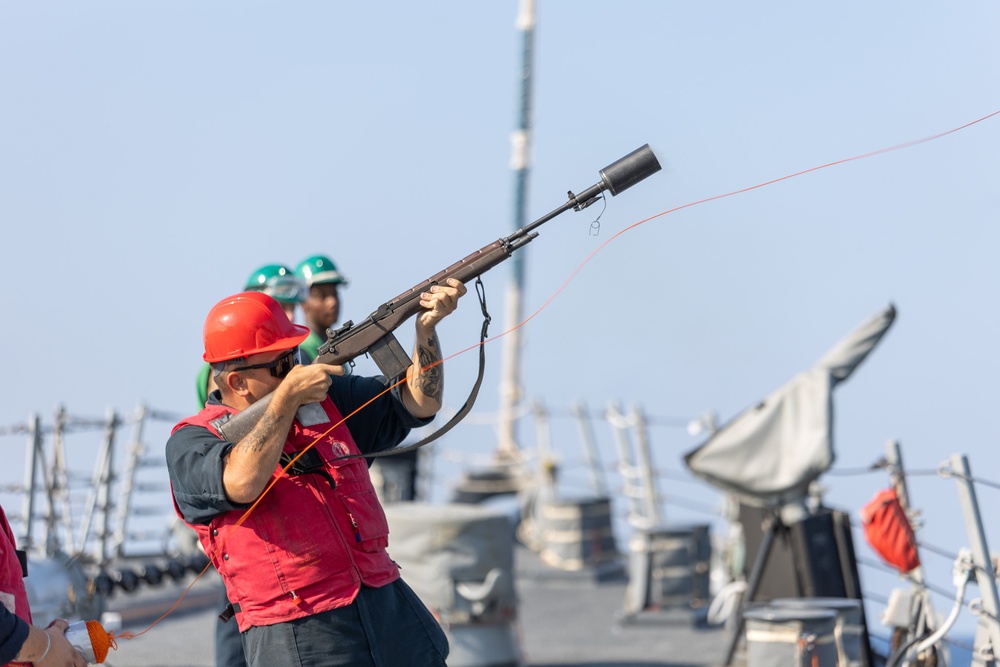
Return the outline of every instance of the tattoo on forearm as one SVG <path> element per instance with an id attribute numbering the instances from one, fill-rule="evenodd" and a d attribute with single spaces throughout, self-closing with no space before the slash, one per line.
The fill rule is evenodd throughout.
<path id="1" fill-rule="evenodd" d="M 253 453 L 263 450 L 267 442 L 273 434 L 280 421 L 272 416 L 265 412 L 254 429 L 238 443 L 237 447 L 246 452 Z"/>
<path id="2" fill-rule="evenodd" d="M 443 389 L 443 375 L 442 364 L 438 363 L 441 359 L 440 348 L 436 335 L 430 335 L 424 344 L 418 344 L 417 353 L 421 369 L 416 379 L 416 387 L 426 396 L 440 402 L 442 397 Z M 427 368 L 430 364 L 435 364 L 432 368 Z"/>

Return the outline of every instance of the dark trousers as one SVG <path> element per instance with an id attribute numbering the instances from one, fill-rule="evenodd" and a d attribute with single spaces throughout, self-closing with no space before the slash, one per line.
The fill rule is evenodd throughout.
<path id="1" fill-rule="evenodd" d="M 279 665 L 290 667 L 445 667 L 448 650 L 447 638 L 437 622 L 409 587 L 401 579 L 381 588 L 363 587 L 353 603 L 345 607 L 274 625 L 250 627 L 242 636 L 248 662 L 251 667 L 272 667 Z"/>

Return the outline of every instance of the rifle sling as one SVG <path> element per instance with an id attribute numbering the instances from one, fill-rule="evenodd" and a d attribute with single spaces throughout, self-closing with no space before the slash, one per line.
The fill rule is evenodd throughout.
<path id="1" fill-rule="evenodd" d="M 367 458 L 377 458 L 402 454 L 416 450 L 430 443 L 445 434 L 465 418 L 474 405 L 483 380 L 485 368 L 485 343 L 491 318 L 486 307 L 485 290 L 481 278 L 477 275 L 475 285 L 484 319 L 481 329 L 481 337 L 479 347 L 479 363 L 478 376 L 468 398 L 460 410 L 445 424 L 441 428 L 424 438 L 413 444 L 372 453 L 341 456 L 337 459 L 362 457 Z"/>

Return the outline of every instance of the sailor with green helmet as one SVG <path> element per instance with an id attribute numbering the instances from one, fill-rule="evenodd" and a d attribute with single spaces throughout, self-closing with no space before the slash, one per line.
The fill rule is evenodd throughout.
<path id="1" fill-rule="evenodd" d="M 280 303 L 288 316 L 290 321 L 294 321 L 296 307 L 304 298 L 304 285 L 295 275 L 290 268 L 279 264 L 269 264 L 258 269 L 250 275 L 245 286 L 245 291 L 261 291 L 270 296 Z"/>
<path id="2" fill-rule="evenodd" d="M 307 290 L 302 306 L 306 325 L 311 329 L 309 337 L 298 347 L 315 359 L 319 348 L 327 339 L 327 331 L 339 320 L 340 306 L 338 290 L 341 285 L 346 286 L 349 282 L 329 257 L 321 255 L 313 255 L 303 260 L 296 266 L 295 275 L 304 285 Z"/>

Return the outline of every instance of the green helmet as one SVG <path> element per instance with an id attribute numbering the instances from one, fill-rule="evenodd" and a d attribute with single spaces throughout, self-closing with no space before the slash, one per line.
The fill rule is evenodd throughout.
<path id="1" fill-rule="evenodd" d="M 279 264 L 270 264 L 261 267 L 252 273 L 248 279 L 244 289 L 248 291 L 260 291 L 272 297 L 280 303 L 301 303 L 303 295 L 302 284 L 289 268 Z"/>
<path id="2" fill-rule="evenodd" d="M 303 260 L 296 266 L 295 275 L 308 287 L 316 284 L 325 283 L 348 284 L 347 277 L 340 273 L 332 260 L 322 255 L 314 255 Z"/>

